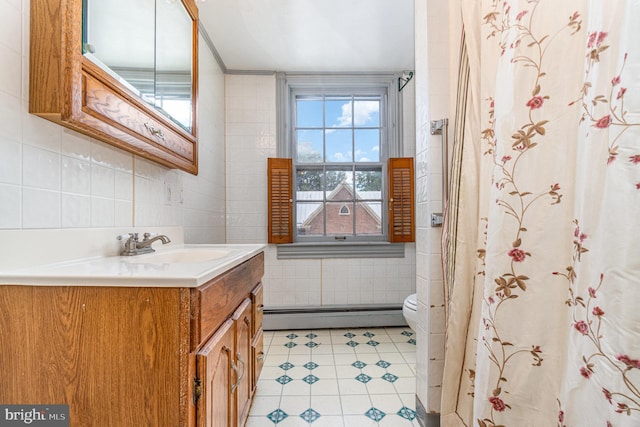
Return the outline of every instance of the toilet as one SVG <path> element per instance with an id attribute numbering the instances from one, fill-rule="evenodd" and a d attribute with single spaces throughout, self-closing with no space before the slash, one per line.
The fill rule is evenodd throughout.
<path id="1" fill-rule="evenodd" d="M 404 300 L 403 309 L 402 308 L 404 318 L 409 326 L 414 332 L 417 328 L 417 303 L 416 294 L 411 294 Z"/>

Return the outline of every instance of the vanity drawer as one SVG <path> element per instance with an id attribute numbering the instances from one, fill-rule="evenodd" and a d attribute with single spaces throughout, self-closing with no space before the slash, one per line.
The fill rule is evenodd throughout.
<path id="1" fill-rule="evenodd" d="M 113 128 L 150 142 L 157 151 L 165 151 L 178 156 L 188 163 L 195 164 L 196 156 L 196 142 L 192 135 L 187 134 L 181 135 L 162 122 L 162 119 L 153 116 L 134 106 L 130 100 L 112 90 L 84 70 L 83 75 L 83 111 L 88 114 L 99 119 L 110 126 L 105 126 L 104 132 Z"/>
<path id="2" fill-rule="evenodd" d="M 214 333 L 217 328 L 227 319 L 232 316 L 234 312 L 244 299 L 250 296 L 251 292 L 260 281 L 264 273 L 264 255 L 262 252 L 257 255 L 201 286 L 191 290 L 191 349 L 195 350 Z"/>

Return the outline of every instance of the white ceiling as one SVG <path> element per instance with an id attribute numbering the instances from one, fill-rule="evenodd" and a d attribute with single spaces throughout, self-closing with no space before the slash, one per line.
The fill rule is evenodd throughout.
<path id="1" fill-rule="evenodd" d="M 200 20 L 228 70 L 246 71 L 357 72 L 414 70 L 413 0 L 199 0 L 198 4 Z"/>

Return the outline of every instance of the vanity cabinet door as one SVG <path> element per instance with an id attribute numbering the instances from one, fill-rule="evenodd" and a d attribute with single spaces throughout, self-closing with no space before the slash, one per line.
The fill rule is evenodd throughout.
<path id="1" fill-rule="evenodd" d="M 236 330 L 235 339 L 236 337 L 236 378 L 235 389 L 237 409 L 238 426 L 244 426 L 248 416 L 251 403 L 251 390 L 252 386 L 251 369 L 251 355 L 252 327 L 252 308 L 250 299 L 247 297 L 234 314 L 232 318 L 235 324 Z M 234 390 L 232 385 L 232 392 Z"/>
<path id="2" fill-rule="evenodd" d="M 254 337 L 252 341 L 252 394 L 254 394 L 256 390 L 259 377 L 261 373 L 265 360 L 265 353 L 263 349 L 264 344 L 264 336 L 262 327 Z"/>
<path id="3" fill-rule="evenodd" d="M 236 380 L 232 369 L 235 365 L 234 341 L 235 337 L 235 324 L 230 318 L 219 328 L 213 336 L 196 355 L 197 376 L 200 380 L 201 395 L 197 402 L 196 422 L 198 427 L 229 427 L 234 426 L 234 403 L 232 391 L 232 387 Z"/>

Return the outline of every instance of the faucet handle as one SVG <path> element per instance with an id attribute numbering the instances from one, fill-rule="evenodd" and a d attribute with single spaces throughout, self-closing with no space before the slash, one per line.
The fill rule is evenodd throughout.
<path id="1" fill-rule="evenodd" d="M 120 235 L 116 236 L 117 240 L 127 240 L 127 242 L 132 241 L 138 241 L 138 233 L 128 233 Z"/>

